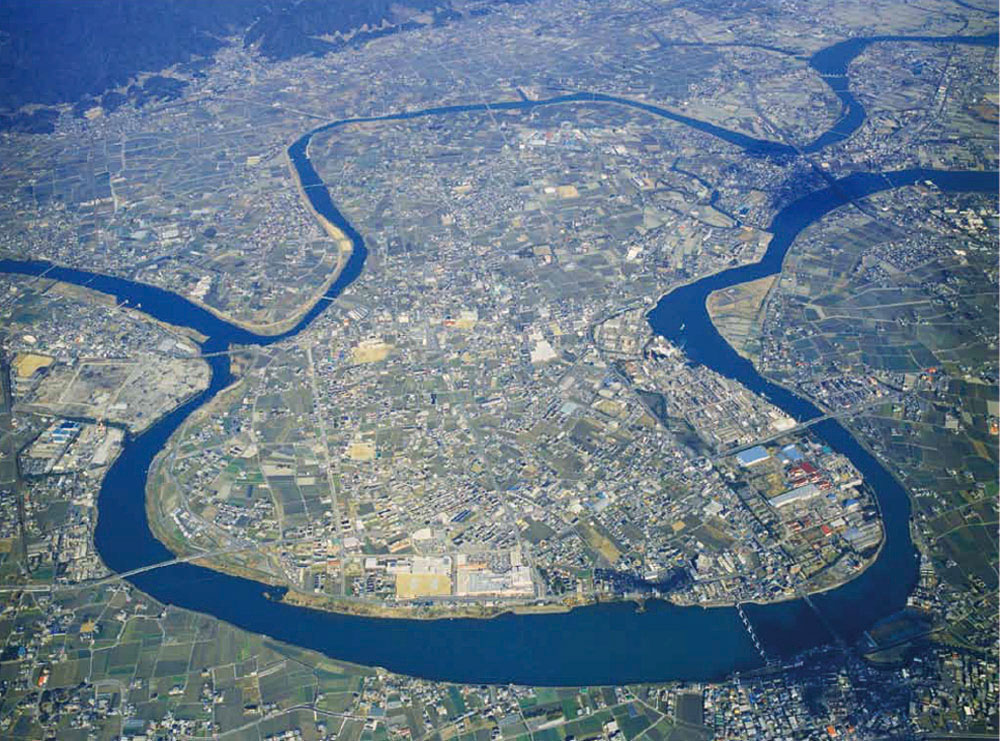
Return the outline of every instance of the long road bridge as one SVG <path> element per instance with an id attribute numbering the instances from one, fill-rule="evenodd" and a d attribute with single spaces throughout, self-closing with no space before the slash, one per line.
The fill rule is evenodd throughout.
<path id="1" fill-rule="evenodd" d="M 0 593 L 23 592 L 61 592 L 96 587 L 122 580 L 130 577 L 179 564 L 193 562 L 203 559 L 246 551 L 260 549 L 259 545 L 243 545 L 186 555 L 129 570 L 124 572 L 117 572 L 106 577 L 68 584 L 48 584 L 6 585 L 0 586 Z M 301 538 L 280 541 L 263 544 L 268 546 L 289 544 L 313 538 Z"/>
<path id="2" fill-rule="evenodd" d="M 711 457 L 713 461 L 718 461 L 759 445 L 762 445 L 806 429 L 825 420 L 847 418 L 857 415 L 870 408 L 895 401 L 896 396 L 885 396 L 836 412 L 829 412 L 799 423 L 794 426 L 748 443 L 738 445 L 718 453 Z"/>

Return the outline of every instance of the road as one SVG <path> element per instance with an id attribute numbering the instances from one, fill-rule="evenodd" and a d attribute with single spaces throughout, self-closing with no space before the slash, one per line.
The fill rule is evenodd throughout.
<path id="1" fill-rule="evenodd" d="M 7 593 L 23 591 L 30 592 L 44 592 L 69 591 L 100 586 L 147 572 L 183 563 L 188 563 L 202 559 L 234 553 L 258 548 L 258 545 L 233 547 L 220 550 L 201 552 L 164 561 L 123 572 L 117 573 L 98 579 L 69 584 L 54 584 L 10 585 L 0 586 L 0 593 Z"/>
<path id="2" fill-rule="evenodd" d="M 851 417 L 861 413 L 869 408 L 893 402 L 895 398 L 890 397 L 881 397 L 845 410 L 827 413 L 813 418 L 789 428 L 751 442 L 739 445 L 716 454 L 712 458 L 713 462 L 726 458 L 748 449 L 768 443 L 808 428 L 820 422 L 830 419 L 837 419 Z"/>
<path id="3" fill-rule="evenodd" d="M 13 414 L 13 399 L 11 377 L 11 367 L 5 354 L 0 353 L 0 437 L 6 444 L 8 450 L 0 451 L 4 469 L 9 469 L 10 479 L 4 481 L 4 474 L 0 470 L 0 484 L 8 484 L 12 486 L 16 499 L 21 566 L 28 573 L 27 536 L 25 532 L 25 523 L 24 492 L 20 469 Z"/>
<path id="4" fill-rule="evenodd" d="M 307 343 L 305 350 L 307 361 L 307 373 L 310 384 L 313 414 L 320 432 L 323 457 L 330 499 L 329 501 L 336 530 L 340 561 L 340 578 L 339 595 L 344 597 L 347 593 L 346 572 L 346 553 L 344 545 L 344 539 L 342 515 L 337 491 L 338 483 L 334 474 L 333 462 L 330 457 L 329 438 L 324 415 L 320 410 L 320 399 L 312 345 Z"/>

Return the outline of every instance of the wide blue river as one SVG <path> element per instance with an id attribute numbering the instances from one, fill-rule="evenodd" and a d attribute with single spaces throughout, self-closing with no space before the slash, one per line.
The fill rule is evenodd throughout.
<path id="1" fill-rule="evenodd" d="M 631 603 L 594 605 L 559 614 L 423 621 L 354 617 L 304 609 L 278 602 L 281 591 L 190 564 L 178 564 L 127 577 L 140 589 L 163 602 L 209 614 L 246 629 L 342 659 L 427 678 L 474 683 L 505 682 L 540 685 L 589 685 L 677 679 L 704 680 L 758 667 L 762 662 L 734 608 L 679 607 L 653 600 L 639 613 Z M 880 191 L 928 179 L 944 190 L 997 193 L 997 173 L 918 170 L 851 175 L 800 198 L 776 214 L 769 228 L 774 235 L 764 258 L 758 263 L 728 270 L 672 291 L 648 314 L 652 329 L 684 347 L 692 359 L 740 382 L 802 421 L 820 414 L 813 404 L 765 380 L 723 340 L 706 314 L 705 299 L 710 292 L 777 272 L 788 249 L 802 229 L 846 202 Z M 874 565 L 845 586 L 811 597 L 814 607 L 801 600 L 744 607 L 766 651 L 781 658 L 833 640 L 829 630 L 850 641 L 877 620 L 901 608 L 916 580 L 916 555 L 909 536 L 909 501 L 905 490 L 838 422 L 825 420 L 813 428 L 828 444 L 849 457 L 878 495 L 886 530 L 886 542 Z M 231 381 L 226 356 L 209 358 L 213 373 L 210 387 L 137 437 L 130 437 L 102 484 L 95 541 L 103 561 L 114 571 L 124 572 L 174 558 L 149 530 L 143 500 L 150 463 L 184 419 Z M 322 300 L 290 331 L 275 337 L 257 335 L 229 324 L 175 294 L 135 282 L 40 262 L 0 260 L 0 271 L 50 277 L 104 291 L 158 319 L 197 330 L 208 337 L 202 351 L 218 352 L 233 344 L 266 345 L 299 333 L 330 303 Z M 365 120 L 394 120 L 466 111 L 589 102 L 631 104 L 738 145 L 755 156 L 793 156 L 792 148 L 751 138 L 650 106 L 600 95 L 580 94 L 554 100 L 448 107 Z M 361 273 L 367 253 L 363 238 L 338 211 L 307 155 L 312 135 L 348 122 L 340 121 L 309 132 L 288 150 L 314 208 L 345 231 L 354 244 L 353 255 L 326 296 L 335 298 Z M 849 46 L 823 63 L 846 71 L 845 57 L 861 52 Z M 851 100 L 845 100 L 845 117 L 851 116 Z M 842 117 L 837 141 L 847 132 Z M 853 132 L 864 119 L 849 122 Z"/>

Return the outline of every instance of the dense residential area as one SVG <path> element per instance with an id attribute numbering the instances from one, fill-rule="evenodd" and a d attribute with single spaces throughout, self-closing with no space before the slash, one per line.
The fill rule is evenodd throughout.
<path id="1" fill-rule="evenodd" d="M 998 735 L 998 393 L 997 12 L 980 0 L 760 2 L 570 0 L 224 4 L 212 10 L 153 0 L 146 7 L 31 8 L 13 0 L 0 24 L 0 176 L 0 737 L 15 739 L 335 739 L 339 741 L 651 741 L 994 738 Z M 61 22 L 66 33 L 32 36 Z"/>

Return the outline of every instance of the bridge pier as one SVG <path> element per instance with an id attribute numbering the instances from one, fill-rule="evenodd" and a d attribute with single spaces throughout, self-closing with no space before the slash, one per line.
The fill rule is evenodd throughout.
<path id="1" fill-rule="evenodd" d="M 771 660 L 763 648 L 756 633 L 745 612 L 740 601 L 735 601 L 735 607 L 757 651 L 766 664 L 770 664 Z"/>

